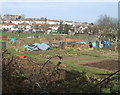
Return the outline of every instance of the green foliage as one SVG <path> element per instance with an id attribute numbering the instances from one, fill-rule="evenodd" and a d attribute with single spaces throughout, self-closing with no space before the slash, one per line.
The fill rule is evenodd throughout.
<path id="1" fill-rule="evenodd" d="M 16 69 L 11 75 L 12 77 L 19 78 L 25 77 L 25 75 L 20 72 L 21 71 Z"/>
<path id="2" fill-rule="evenodd" d="M 68 32 L 70 28 L 70 26 L 66 24 L 65 23 L 64 29 L 64 33 L 67 34 L 68 34 Z"/>
<path id="3" fill-rule="evenodd" d="M 104 88 L 103 90 L 102 88 L 102 93 L 110 93 L 110 89 L 108 88 Z"/>
<path id="4" fill-rule="evenodd" d="M 58 29 L 58 31 L 61 35 L 63 32 L 63 25 L 61 21 L 60 24 L 60 25 Z"/>

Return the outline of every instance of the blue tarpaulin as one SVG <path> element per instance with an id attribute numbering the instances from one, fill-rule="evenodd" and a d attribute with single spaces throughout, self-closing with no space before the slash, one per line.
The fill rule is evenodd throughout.
<path id="1" fill-rule="evenodd" d="M 35 50 L 40 50 L 44 51 L 50 49 L 50 46 L 45 43 L 39 44 L 40 43 L 35 43 L 31 45 L 24 45 L 24 48 L 27 48 L 27 50 L 32 50 L 37 51 Z"/>
<path id="2" fill-rule="evenodd" d="M 106 42 L 107 46 L 110 46 L 110 42 Z"/>
<path id="3" fill-rule="evenodd" d="M 104 47 L 108 47 L 108 45 L 106 41 L 104 41 L 103 46 Z"/>
<path id="4" fill-rule="evenodd" d="M 45 43 L 43 43 L 39 45 L 39 49 L 44 51 L 50 49 L 50 46 Z"/>
<path id="5" fill-rule="evenodd" d="M 64 42 L 67 43 L 76 43 L 76 41 L 66 41 L 68 42 Z"/>
<path id="6" fill-rule="evenodd" d="M 24 31 L 21 29 L 17 29 L 19 30 L 15 30 L 18 32 Z"/>
<path id="7" fill-rule="evenodd" d="M 68 41 L 64 43 L 76 43 L 83 44 L 87 44 L 85 42 L 73 41 Z"/>
<path id="8" fill-rule="evenodd" d="M 64 42 L 60 42 L 59 48 L 62 48 L 63 47 L 65 43 L 75 43 L 82 44 L 86 44 L 86 42 L 82 42 L 74 41 L 68 41 Z"/>
<path id="9" fill-rule="evenodd" d="M 104 41 L 103 46 L 106 47 L 110 46 L 110 42 L 105 42 Z"/>
<path id="10" fill-rule="evenodd" d="M 81 44 L 86 44 L 86 42 L 75 42 Z"/>

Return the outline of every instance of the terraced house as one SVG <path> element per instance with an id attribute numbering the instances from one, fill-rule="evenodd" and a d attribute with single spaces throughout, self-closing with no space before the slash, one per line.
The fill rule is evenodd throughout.
<path id="1" fill-rule="evenodd" d="M 87 33 L 92 33 L 93 31 L 91 29 L 92 25 L 78 22 L 71 21 L 55 20 L 50 20 L 46 18 L 39 18 L 41 19 L 35 18 L 22 18 L 22 16 L 16 15 L 4 15 L 2 19 L 1 20 L 1 25 L 0 29 L 4 31 L 15 31 L 19 29 L 22 29 L 24 31 L 34 31 L 32 32 L 38 31 L 42 31 L 46 32 L 46 34 L 58 32 L 58 28 L 61 27 L 60 22 L 62 22 L 62 26 L 68 25 L 69 26 L 71 27 L 69 29 L 68 32 L 66 32 L 68 34 L 72 34 L 72 35 L 76 34 Z M 65 26 L 64 28 L 63 26 L 63 31 L 64 31 Z M 65 32 L 64 32 L 60 32 L 64 34 Z"/>
<path id="2" fill-rule="evenodd" d="M 8 31 L 16 29 L 15 28 L 15 26 L 16 24 L 8 22 L 3 23 L 5 22 L 1 23 L 1 27 L 2 26 L 0 30 L 8 30 Z"/>

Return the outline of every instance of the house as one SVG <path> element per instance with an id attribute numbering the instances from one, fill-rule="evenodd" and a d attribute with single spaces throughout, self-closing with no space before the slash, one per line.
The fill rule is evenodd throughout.
<path id="1" fill-rule="evenodd" d="M 75 28 L 75 33 L 78 34 L 89 34 L 93 33 L 93 32 L 90 25 L 80 24 L 82 25 L 76 25 Z"/>
<path id="2" fill-rule="evenodd" d="M 83 23 L 72 21 L 56 20 L 50 20 L 46 18 L 40 18 L 42 19 L 36 18 L 22 18 L 22 17 L 19 19 L 15 19 L 20 17 L 18 16 L 20 15 L 4 15 L 2 20 L 1 18 L 2 27 L 0 27 L 0 29 L 15 30 L 21 29 L 25 31 L 33 30 L 36 31 L 49 31 L 49 33 L 58 32 L 58 28 L 59 29 L 61 25 L 63 26 L 63 30 L 64 30 L 66 24 L 67 25 L 70 27 L 69 31 L 66 32 L 66 34 L 72 35 L 76 34 L 87 33 L 89 34 L 93 32 L 92 30 L 93 24 L 90 25 L 89 23 Z M 63 34 L 64 32 L 62 30 L 62 32 Z M 62 24 L 60 23 L 62 22 Z"/>
<path id="3" fill-rule="evenodd" d="M 15 19 L 19 17 L 19 15 L 12 15 L 6 14 L 2 16 L 4 17 L 3 18 L 7 20 L 10 20 Z"/>
<path id="4" fill-rule="evenodd" d="M 60 23 L 60 21 L 58 20 L 47 20 L 47 23 L 51 25 L 61 24 Z"/>
<path id="5" fill-rule="evenodd" d="M 17 25 L 19 29 L 24 29 L 22 30 L 31 29 L 31 25 L 25 22 L 23 23 L 21 23 Z"/>
<path id="6" fill-rule="evenodd" d="M 56 24 L 48 26 L 51 28 L 52 32 L 57 32 L 58 29 L 60 25 L 59 24 Z"/>
<path id="7" fill-rule="evenodd" d="M 15 30 L 15 25 L 17 24 L 11 23 L 1 23 L 2 27 L 2 30 L 9 30 L 7 31 L 11 30 Z"/>
<path id="8" fill-rule="evenodd" d="M 42 24 L 44 24 L 48 22 L 43 19 L 33 19 L 33 23 Z"/>
<path id="9" fill-rule="evenodd" d="M 45 33 L 48 34 L 52 33 L 52 29 L 50 28 L 48 28 L 46 32 L 45 30 Z"/>
<path id="10" fill-rule="evenodd" d="M 75 35 L 75 32 L 71 29 L 69 29 L 68 32 L 69 35 Z"/>
<path id="11" fill-rule="evenodd" d="M 32 28 L 36 30 L 39 30 L 39 28 L 41 25 L 41 23 L 32 23 Z"/>

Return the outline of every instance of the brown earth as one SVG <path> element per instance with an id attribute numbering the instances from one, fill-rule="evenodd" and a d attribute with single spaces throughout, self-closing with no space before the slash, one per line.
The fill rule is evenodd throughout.
<path id="1" fill-rule="evenodd" d="M 115 71 L 119 69 L 118 67 L 119 61 L 117 60 L 105 60 L 98 62 L 94 62 L 90 64 L 89 63 L 87 64 L 81 64 L 84 66 L 88 66 L 96 68 L 108 70 L 113 71 Z"/>
<path id="2" fill-rule="evenodd" d="M 75 60 L 87 59 L 92 58 L 97 58 L 95 57 L 84 55 L 80 55 L 82 56 L 64 56 L 62 60 L 62 61 Z M 58 59 L 59 58 L 54 58 L 51 60 L 53 60 L 57 61 Z"/>
<path id="3" fill-rule="evenodd" d="M 84 72 L 80 73 L 81 72 L 72 71 L 72 72 L 59 68 L 61 69 L 56 70 L 57 64 L 52 63 L 51 61 L 49 62 L 44 66 L 45 62 L 41 63 L 39 63 L 33 62 L 33 59 L 23 59 L 14 57 L 10 62 L 11 58 L 5 59 L 4 60 L 5 56 L 3 61 L 2 63 L 3 65 L 3 87 L 3 93 L 14 93 L 17 95 L 17 93 L 28 93 L 26 94 L 35 93 L 42 93 L 45 91 L 51 93 L 55 92 L 62 93 L 66 92 L 68 93 L 79 92 L 83 91 L 82 92 L 90 91 L 90 87 L 89 85 L 83 86 L 85 84 L 90 84 L 88 80 L 84 77 Z M 117 69 L 114 67 L 116 63 L 114 60 L 111 62 L 110 58 L 109 60 L 98 59 L 100 58 L 96 57 L 90 56 L 84 55 L 80 56 L 68 57 L 63 57 L 63 61 L 72 60 L 77 60 L 77 59 L 82 60 L 84 61 L 77 63 L 73 63 L 79 65 L 90 66 L 96 68 L 96 67 L 100 69 L 102 68 L 112 70 Z M 87 61 L 87 59 L 96 59 L 93 61 Z M 58 58 L 54 58 L 53 60 L 58 61 Z M 111 63 L 109 64 L 108 64 L 110 61 Z M 93 90 L 96 91 L 97 93 L 97 90 Z M 89 62 L 88 63 L 88 64 L 85 63 Z M 44 68 L 41 67 L 45 66 L 44 67 Z M 104 63 L 101 63 L 102 62 Z M 22 76 L 23 75 L 25 76 Z"/>
<path id="4" fill-rule="evenodd" d="M 79 63 L 70 63 L 72 64 L 84 66 L 87 66 L 99 69 L 107 70 L 111 71 L 115 71 L 118 70 L 118 61 L 116 57 L 116 59 L 110 58 L 101 58 L 90 56 L 84 55 L 80 55 L 82 56 L 76 56 L 72 57 L 71 55 L 71 57 L 69 56 L 63 57 L 62 61 L 64 64 L 64 61 L 71 60 L 69 61 L 74 60 L 82 60 L 77 62 Z M 53 58 L 52 60 L 58 61 L 58 58 Z M 87 60 L 90 59 L 92 60 Z"/>

